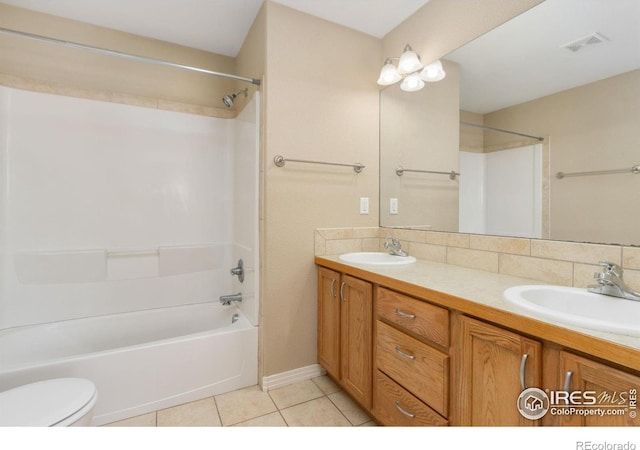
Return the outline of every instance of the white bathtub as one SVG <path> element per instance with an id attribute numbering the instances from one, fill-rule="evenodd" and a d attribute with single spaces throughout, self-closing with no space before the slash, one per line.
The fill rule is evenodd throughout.
<path id="1" fill-rule="evenodd" d="M 99 425 L 241 388 L 257 384 L 257 351 L 258 331 L 235 306 L 223 306 L 216 302 L 150 310 L 22 327 L 0 331 L 0 391 L 36 381 L 58 377 L 82 377 L 92 380 L 99 390 L 92 425 Z"/>

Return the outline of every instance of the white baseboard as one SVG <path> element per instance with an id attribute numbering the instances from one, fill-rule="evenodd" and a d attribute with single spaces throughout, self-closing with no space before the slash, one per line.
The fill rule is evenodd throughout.
<path id="1" fill-rule="evenodd" d="M 324 375 L 327 372 L 318 364 L 308 366 L 264 377 L 262 379 L 261 385 L 264 392 L 289 385 L 298 382 L 303 381 Z"/>

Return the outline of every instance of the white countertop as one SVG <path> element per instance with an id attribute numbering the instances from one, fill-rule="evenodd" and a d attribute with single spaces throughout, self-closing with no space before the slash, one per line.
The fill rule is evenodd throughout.
<path id="1" fill-rule="evenodd" d="M 334 268 L 336 264 L 359 271 L 364 271 L 375 275 L 458 298 L 470 303 L 492 308 L 499 311 L 521 316 L 605 341 L 624 346 L 640 351 L 640 338 L 638 337 L 592 330 L 546 319 L 536 315 L 511 303 L 504 298 L 503 293 L 507 288 L 520 285 L 542 285 L 546 283 L 533 280 L 423 260 L 418 259 L 415 263 L 401 266 L 377 266 L 362 264 L 347 263 L 339 259 L 338 254 L 329 256 L 316 256 L 316 260 L 320 265 L 324 259 Z M 465 310 L 452 305 L 452 309 Z M 439 301 L 444 306 L 448 306 L 444 301 Z M 480 317 L 490 321 L 491 317 Z"/>

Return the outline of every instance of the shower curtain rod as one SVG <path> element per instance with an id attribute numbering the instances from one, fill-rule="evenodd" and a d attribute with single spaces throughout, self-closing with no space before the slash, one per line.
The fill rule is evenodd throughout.
<path id="1" fill-rule="evenodd" d="M 461 121 L 460 124 L 463 125 L 480 128 L 486 129 L 499 132 L 516 135 L 534 139 L 541 142 L 544 141 L 544 138 L 511 131 L 497 128 L 490 127 L 482 125 L 465 122 Z"/>
<path id="2" fill-rule="evenodd" d="M 0 27 L 0 33 L 10 34 L 30 39 L 51 43 L 58 44 L 71 48 L 81 49 L 118 57 L 181 69 L 239 81 L 246 82 L 259 86 L 261 81 L 258 79 L 249 78 L 218 72 L 200 68 L 142 56 L 125 53 L 121 52 L 82 44 L 39 35 Z"/>

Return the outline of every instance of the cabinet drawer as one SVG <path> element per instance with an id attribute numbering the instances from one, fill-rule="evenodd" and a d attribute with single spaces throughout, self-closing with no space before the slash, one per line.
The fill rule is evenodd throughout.
<path id="1" fill-rule="evenodd" d="M 373 412 L 375 416 L 383 425 L 392 426 L 444 426 L 448 425 L 448 421 L 439 415 L 418 399 L 380 371 L 376 371 L 376 383 L 375 400 Z"/>
<path id="2" fill-rule="evenodd" d="M 448 413 L 448 387 L 449 357 L 445 354 L 414 338 L 413 338 L 378 320 L 376 336 L 376 363 L 377 367 L 436 411 L 446 417 Z"/>
<path id="3" fill-rule="evenodd" d="M 377 315 L 413 333 L 444 347 L 449 347 L 449 312 L 445 309 L 395 292 L 384 288 L 377 289 L 376 309 Z"/>

